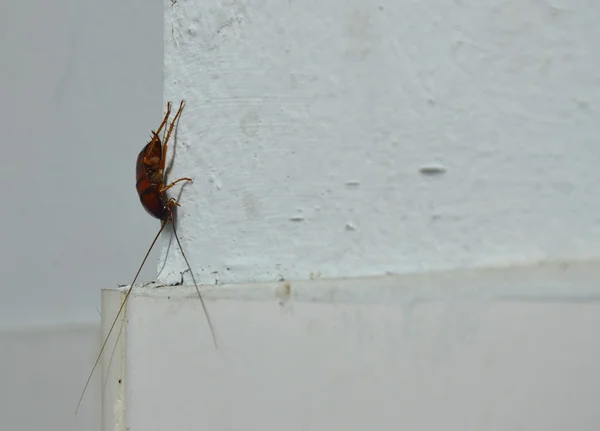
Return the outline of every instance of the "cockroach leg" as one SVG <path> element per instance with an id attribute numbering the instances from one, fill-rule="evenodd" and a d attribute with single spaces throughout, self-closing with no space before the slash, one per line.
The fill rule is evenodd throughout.
<path id="1" fill-rule="evenodd" d="M 178 110 L 170 125 L 166 136 L 163 142 L 162 155 L 161 168 L 164 172 L 166 162 L 166 158 L 168 143 L 168 141 L 174 128 L 178 118 L 182 111 L 185 104 L 185 100 L 182 100 Z"/>
<path id="2" fill-rule="evenodd" d="M 178 183 L 182 181 L 187 181 L 192 182 L 194 181 L 190 178 L 181 178 L 173 182 L 168 185 L 160 187 L 160 193 L 162 193 L 164 192 Z"/>
<path id="3" fill-rule="evenodd" d="M 161 124 L 158 129 L 154 134 L 158 136 L 165 125 L 166 125 L 171 112 L 171 107 L 172 103 L 169 101 L 167 104 L 167 108 L 166 113 Z"/>
<path id="4" fill-rule="evenodd" d="M 172 209 L 176 206 L 181 206 L 174 197 L 171 197 L 168 201 L 166 206 L 169 210 L 169 219 L 174 220 L 173 216 L 174 214 L 172 211 Z"/>

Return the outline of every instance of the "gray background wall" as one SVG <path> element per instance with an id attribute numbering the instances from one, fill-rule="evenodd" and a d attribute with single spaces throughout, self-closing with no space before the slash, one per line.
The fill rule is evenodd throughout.
<path id="1" fill-rule="evenodd" d="M 161 3 L 136 0 L 81 1 L 61 0 L 54 2 L 35 0 L 27 2 L 3 2 L 0 6 L 0 51 L 3 55 L 0 70 L 0 123 L 2 132 L 0 181 L 3 189 L 0 231 L 0 273 L 2 277 L 0 304 L 0 412 L 3 428 L 15 430 L 99 430 L 96 393 L 88 393 L 78 418 L 73 417 L 77 399 L 91 367 L 97 345 L 101 288 L 129 282 L 160 224 L 144 213 L 135 192 L 135 159 L 152 129 L 160 121 L 162 112 L 163 16 Z M 141 279 L 155 277 L 157 253 L 153 254 Z"/>

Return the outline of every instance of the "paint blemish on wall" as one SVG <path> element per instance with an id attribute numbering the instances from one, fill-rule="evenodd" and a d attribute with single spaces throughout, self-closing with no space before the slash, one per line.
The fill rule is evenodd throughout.
<path id="1" fill-rule="evenodd" d="M 257 136 L 259 128 L 261 123 L 259 113 L 254 109 L 250 109 L 247 113 L 243 118 L 241 122 L 241 129 L 246 136 L 250 137 Z"/>
<path id="2" fill-rule="evenodd" d="M 213 185 L 216 190 L 221 190 L 222 186 L 221 182 L 218 178 L 217 176 L 211 174 L 208 179 L 209 183 Z"/>
<path id="3" fill-rule="evenodd" d="M 353 231 L 357 230 L 357 228 L 355 224 L 349 221 L 345 224 L 345 230 L 349 231 Z"/>
<path id="4" fill-rule="evenodd" d="M 257 198 L 253 194 L 246 192 L 243 196 L 243 205 L 244 211 L 248 219 L 253 219 L 260 216 L 260 205 Z"/>
<path id="5" fill-rule="evenodd" d="M 440 165 L 432 165 L 434 164 L 430 165 L 422 166 L 419 170 L 421 174 L 428 176 L 432 176 L 441 175 L 445 173 L 446 173 L 446 168 Z"/>
<path id="6" fill-rule="evenodd" d="M 286 281 L 275 288 L 275 294 L 278 300 L 280 307 L 286 307 L 290 305 L 292 298 L 292 286 L 290 282 Z"/>

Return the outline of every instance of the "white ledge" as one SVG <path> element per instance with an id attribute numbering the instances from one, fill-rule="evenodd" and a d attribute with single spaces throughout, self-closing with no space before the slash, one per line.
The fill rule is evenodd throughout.
<path id="1" fill-rule="evenodd" d="M 596 331 L 600 324 L 600 262 L 592 261 L 437 273 L 329 280 L 287 281 L 260 284 L 203 286 L 201 290 L 217 332 L 219 347 L 215 350 L 194 286 L 137 285 L 130 297 L 122 346 L 113 357 L 104 398 L 104 429 L 155 430 L 231 430 L 292 430 L 437 429 L 478 430 L 492 422 L 491 429 L 594 429 L 600 426 L 595 400 L 600 397 L 600 377 L 595 369 L 600 357 Z M 103 307 L 104 329 L 120 304 L 124 289 L 105 289 Z M 107 348 L 109 357 L 113 342 Z"/>

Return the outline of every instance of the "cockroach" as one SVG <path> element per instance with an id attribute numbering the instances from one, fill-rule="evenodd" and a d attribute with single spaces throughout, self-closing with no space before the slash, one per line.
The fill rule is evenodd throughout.
<path id="1" fill-rule="evenodd" d="M 124 298 L 117 314 L 101 347 L 100 351 L 88 378 L 78 403 L 76 414 L 79 408 L 86 390 L 93 374 L 98 365 L 107 343 L 119 317 L 123 311 L 135 283 L 153 247 L 167 224 L 171 222 L 174 236 L 189 270 L 209 326 L 215 347 L 217 347 L 217 342 L 213 326 L 203 299 L 189 263 L 175 229 L 174 210 L 176 206 L 180 206 L 175 197 L 168 198 L 166 191 L 182 181 L 193 182 L 191 178 L 183 177 L 165 185 L 165 168 L 168 143 L 176 123 L 183 109 L 185 103 L 183 99 L 175 116 L 167 129 L 167 125 L 171 111 L 171 102 L 167 102 L 167 111 L 157 131 L 151 131 L 152 137 L 138 155 L 136 165 L 136 189 L 143 207 L 149 214 L 161 221 L 161 226 L 150 246 Z M 164 127 L 166 134 L 165 139 L 161 142 L 160 134 Z"/>

